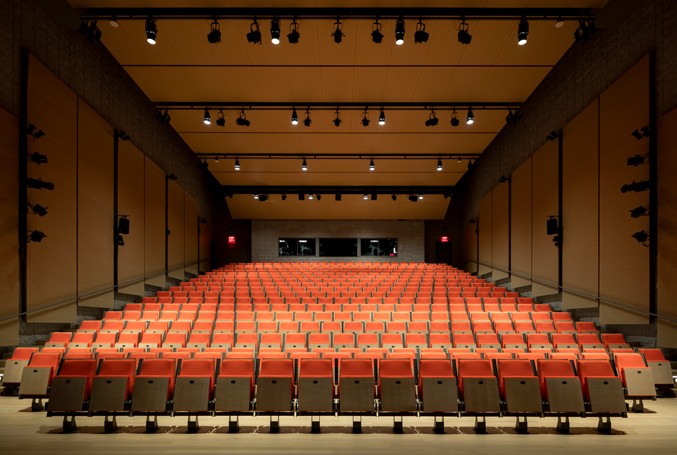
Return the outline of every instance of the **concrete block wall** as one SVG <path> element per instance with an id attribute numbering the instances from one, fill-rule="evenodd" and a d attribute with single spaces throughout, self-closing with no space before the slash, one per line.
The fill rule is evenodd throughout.
<path id="1" fill-rule="evenodd" d="M 407 261 L 420 262 L 424 261 L 424 239 L 425 235 L 424 222 L 420 220 L 396 221 L 372 220 L 334 220 L 330 221 L 300 220 L 252 220 L 251 255 L 253 261 L 325 261 L 400 262 Z M 278 239 L 283 238 L 300 238 L 298 237 L 321 238 L 398 238 L 398 254 L 397 258 L 385 257 L 343 257 L 339 258 L 317 257 L 279 257 L 278 252 Z"/>

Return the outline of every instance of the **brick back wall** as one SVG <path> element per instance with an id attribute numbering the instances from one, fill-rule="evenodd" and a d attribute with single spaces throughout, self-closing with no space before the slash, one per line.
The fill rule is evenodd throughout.
<path id="1" fill-rule="evenodd" d="M 424 262 L 424 224 L 423 220 L 403 221 L 363 220 L 310 221 L 302 220 L 252 220 L 251 252 L 253 261 L 351 261 L 380 262 L 405 261 Z M 398 258 L 385 257 L 381 258 L 369 257 L 345 258 L 305 257 L 278 257 L 278 239 L 306 237 L 317 238 L 398 238 Z"/>
<path id="2" fill-rule="evenodd" d="M 464 225 L 479 214 L 479 200 L 498 184 L 498 179 L 503 175 L 508 175 L 544 143 L 549 132 L 560 129 L 649 51 L 656 55 L 656 107 L 659 116 L 677 106 L 677 8 L 677 0 L 640 0 L 635 3 L 635 9 L 618 26 L 600 30 L 589 42 L 573 45 L 537 88 L 520 110 L 523 118 L 516 124 L 506 126 L 483 153 L 473 170 L 469 171 L 457 184 L 454 196 L 446 217 L 453 229 L 455 265 L 461 266 L 461 245 Z"/>

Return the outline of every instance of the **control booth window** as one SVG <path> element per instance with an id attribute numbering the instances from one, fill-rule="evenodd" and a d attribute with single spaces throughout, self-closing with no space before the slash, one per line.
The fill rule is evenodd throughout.
<path id="1" fill-rule="evenodd" d="M 361 239 L 361 256 L 382 256 L 397 257 L 397 249 L 398 243 L 397 239 L 391 238 L 383 238 L 379 239 Z"/>
<path id="2" fill-rule="evenodd" d="M 323 257 L 357 257 L 357 252 L 358 240 L 355 238 L 321 238 L 319 242 L 320 244 L 320 248 L 319 255 Z"/>
<path id="3" fill-rule="evenodd" d="M 279 256 L 316 256 L 316 243 L 314 238 L 287 238 L 285 239 L 279 239 L 278 250 Z"/>

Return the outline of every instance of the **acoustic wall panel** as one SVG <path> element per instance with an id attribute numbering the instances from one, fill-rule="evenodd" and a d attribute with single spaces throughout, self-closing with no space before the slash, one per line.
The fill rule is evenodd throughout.
<path id="1" fill-rule="evenodd" d="M 184 245 L 185 271 L 193 275 L 198 275 L 198 219 L 196 202 L 194 197 L 185 192 L 185 205 L 184 228 Z"/>
<path id="2" fill-rule="evenodd" d="M 31 215 L 28 219 L 28 231 L 39 230 L 47 236 L 39 243 L 32 242 L 27 245 L 27 298 L 28 322 L 75 322 L 77 306 L 77 131 L 78 103 L 77 96 L 41 63 L 31 55 L 29 62 L 28 89 L 28 122 L 44 132 L 45 136 L 28 142 L 28 154 L 39 153 L 47 156 L 48 162 L 43 164 L 28 163 L 28 177 L 53 183 L 55 189 L 28 189 L 28 202 L 48 207 L 48 215 L 40 217 Z"/>
<path id="3" fill-rule="evenodd" d="M 131 141 L 118 141 L 118 214 L 126 216 L 129 221 L 129 234 L 123 236 L 124 246 L 118 246 L 118 279 L 119 291 L 123 293 L 144 296 L 144 275 L 145 229 L 145 174 L 144 167 L 145 159 L 143 154 Z"/>
<path id="4" fill-rule="evenodd" d="M 166 238 L 165 215 L 165 172 L 146 156 L 145 161 L 145 204 L 144 215 L 145 219 L 144 228 L 145 235 L 144 250 L 144 272 L 147 284 L 157 286 L 164 287 L 166 281 L 165 272 L 165 242 Z"/>
<path id="5" fill-rule="evenodd" d="M 114 279 L 113 260 L 114 246 L 114 228 L 115 224 L 113 203 L 114 181 L 114 151 L 113 128 L 87 104 L 79 99 L 78 108 L 78 184 L 77 189 L 78 201 L 78 239 L 77 252 L 79 305 L 89 307 L 114 308 L 114 293 L 113 289 Z"/>
<path id="6" fill-rule="evenodd" d="M 516 288 L 531 285 L 532 261 L 532 250 L 531 245 L 532 229 L 532 159 L 530 156 L 526 161 L 519 166 L 511 175 L 511 201 L 510 205 L 511 211 L 510 221 L 511 225 L 510 234 L 510 243 L 511 287 Z"/>
<path id="7" fill-rule="evenodd" d="M 563 249 L 562 268 L 563 302 L 566 309 L 596 307 L 598 294 L 599 232 L 598 173 L 599 169 L 598 136 L 598 110 L 599 104 L 596 99 L 565 126 L 563 134 L 563 167 L 562 171 L 563 185 L 563 217 L 561 221 L 563 229 Z"/>
<path id="8" fill-rule="evenodd" d="M 504 279 L 509 276 L 509 255 L 510 247 L 509 242 L 510 238 L 509 233 L 509 192 L 510 184 L 506 182 L 504 183 L 499 183 L 492 191 L 492 280 L 496 281 Z"/>
<path id="9" fill-rule="evenodd" d="M 604 91 L 600 97 L 600 185 L 599 189 L 600 207 L 599 262 L 600 324 L 645 324 L 649 322 L 649 249 L 636 241 L 632 236 L 636 232 L 649 230 L 649 216 L 630 217 L 630 211 L 638 207 L 649 208 L 649 191 L 635 192 L 620 192 L 623 186 L 634 181 L 649 181 L 648 159 L 642 166 L 627 166 L 627 159 L 633 156 L 647 156 L 649 149 L 649 138 L 637 139 L 630 133 L 649 124 L 649 59 L 647 55 Z"/>
<path id="10" fill-rule="evenodd" d="M 212 231 L 212 223 L 207 219 L 206 222 L 199 225 L 199 269 L 200 273 L 205 273 L 211 270 L 211 255 Z"/>
<path id="11" fill-rule="evenodd" d="M 185 190 L 175 181 L 170 180 L 168 183 L 168 212 L 167 216 L 168 222 L 168 249 L 167 253 L 168 257 L 168 275 L 176 279 L 183 280 L 185 276 L 184 272 L 185 260 Z"/>
<path id="12" fill-rule="evenodd" d="M 463 228 L 463 248 L 464 270 L 469 273 L 476 273 L 478 270 L 478 240 L 477 223 L 475 219 L 475 222 L 468 222 Z"/>
<path id="13" fill-rule="evenodd" d="M 492 201 L 492 193 L 490 192 L 481 199 L 480 204 L 480 208 L 478 224 L 479 234 L 479 253 L 478 276 L 483 276 L 490 273 L 492 270 L 491 266 L 492 262 L 492 248 L 493 236 L 492 229 L 493 225 L 492 216 L 493 212 Z"/>
<path id="14" fill-rule="evenodd" d="M 4 172 L 0 183 L 0 236 L 0 297 L 0 346 L 10 346 L 19 344 L 19 323 L 17 315 L 19 311 L 19 290 L 18 223 L 18 156 L 18 147 L 19 120 L 4 110 L 0 108 L 0 160 L 9 172 Z"/>
<path id="15" fill-rule="evenodd" d="M 558 216 L 558 188 L 559 170 L 558 141 L 547 141 L 532 156 L 532 175 L 531 198 L 532 215 L 531 219 L 532 283 L 532 293 L 534 297 L 557 294 L 559 274 L 558 248 L 554 244 L 551 236 L 546 234 L 546 220 L 551 216 Z"/>
<path id="16" fill-rule="evenodd" d="M 659 120 L 658 131 L 658 267 L 657 284 L 658 288 L 657 305 L 658 318 L 657 329 L 657 345 L 663 347 L 677 348 L 677 180 L 674 173 L 677 168 L 677 109 L 674 109 Z"/>

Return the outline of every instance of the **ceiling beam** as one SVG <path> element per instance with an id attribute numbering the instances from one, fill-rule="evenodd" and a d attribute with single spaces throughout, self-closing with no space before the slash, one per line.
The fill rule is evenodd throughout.
<path id="1" fill-rule="evenodd" d="M 460 159 L 458 160 L 473 159 L 479 157 L 481 153 L 413 153 L 409 154 L 381 153 L 358 154 L 326 153 L 293 154 L 277 153 L 250 153 L 245 152 L 241 153 L 196 153 L 195 155 L 200 159 L 289 159 L 298 160 L 305 159 L 364 159 L 375 158 L 392 160 L 441 159 Z"/>
<path id="2" fill-rule="evenodd" d="M 229 8 L 225 7 L 215 8 L 206 7 L 202 8 L 168 8 L 120 8 L 107 7 L 82 9 L 81 18 L 88 19 L 145 20 L 148 16 L 158 19 L 176 20 L 197 19 L 242 20 L 265 19 L 274 18 L 319 19 L 336 20 L 337 18 L 366 20 L 403 18 L 416 20 L 421 19 L 458 20 L 462 18 L 469 20 L 519 20 L 524 17 L 530 20 L 572 20 L 593 19 L 596 13 L 596 9 L 588 8 L 475 8 L 397 7 L 306 7 L 302 8 L 276 7 L 245 8 L 241 7 Z"/>
<path id="3" fill-rule="evenodd" d="M 295 107 L 301 109 L 309 108 L 315 110 L 332 110 L 340 109 L 345 110 L 384 109 L 394 111 L 431 109 L 464 109 L 470 107 L 476 110 L 499 110 L 518 109 L 522 106 L 522 102 L 504 101 L 480 102 L 475 101 L 405 102 L 312 102 L 305 101 L 293 102 L 262 102 L 240 101 L 156 101 L 152 104 L 159 109 L 184 110 L 193 110 L 209 108 L 260 110 L 288 110 Z"/>
<path id="4" fill-rule="evenodd" d="M 224 196 L 231 196 L 235 194 L 285 194 L 289 195 L 298 194 L 358 194 L 360 195 L 367 194 L 431 194 L 451 196 L 455 186 L 342 186 L 279 186 L 245 185 L 241 186 L 223 185 L 222 188 Z"/>

